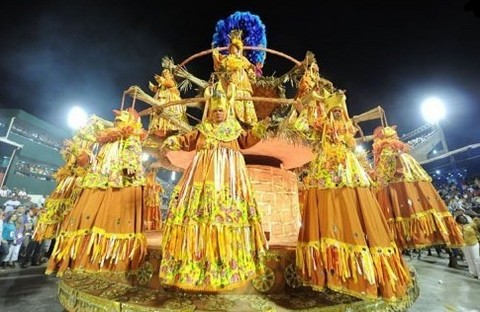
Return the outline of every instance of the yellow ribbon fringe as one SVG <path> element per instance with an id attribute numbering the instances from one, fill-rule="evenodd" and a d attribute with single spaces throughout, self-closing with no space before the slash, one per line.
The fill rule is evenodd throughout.
<path id="1" fill-rule="evenodd" d="M 94 226 L 92 229 L 82 229 L 71 232 L 63 232 L 58 235 L 52 257 L 58 261 L 65 261 L 69 258 L 75 260 L 80 254 L 87 253 L 91 262 L 99 263 L 102 268 L 107 261 L 111 264 L 115 264 L 119 261 L 132 260 L 137 254 L 140 260 L 146 255 L 147 249 L 146 236 L 142 233 L 108 233 L 104 230 Z"/>
<path id="2" fill-rule="evenodd" d="M 427 236 L 431 235 L 438 230 L 444 237 L 448 237 L 449 233 L 456 231 L 457 226 L 450 221 L 452 218 L 450 212 L 446 211 L 444 212 L 440 212 L 434 209 L 429 209 L 429 210 L 413 214 L 408 217 L 400 217 L 390 218 L 388 221 L 393 234 L 395 238 L 401 237 L 408 241 L 412 240 L 412 234 L 417 233 L 423 233 Z M 422 247 L 424 244 L 417 245 L 414 241 L 413 245 L 408 247 Z M 446 241 L 442 242 L 448 245 L 452 243 L 456 244 L 457 242 Z M 454 233 L 452 234 L 459 236 Z"/>
<path id="3" fill-rule="evenodd" d="M 301 269 L 304 276 L 312 276 L 314 271 L 321 270 L 325 272 L 335 272 L 345 283 L 348 279 L 352 279 L 356 283 L 360 275 L 371 284 L 377 284 L 382 285 L 389 284 L 395 292 L 397 282 L 404 285 L 410 283 L 410 275 L 405 269 L 401 261 L 401 257 L 395 245 L 388 247 L 370 247 L 363 245 L 353 245 L 345 243 L 329 238 L 322 238 L 320 242 L 312 242 L 297 245 L 297 257 L 296 259 L 297 267 Z M 361 297 L 363 294 L 353 294 Z M 328 279 L 326 283 L 328 286 Z"/>

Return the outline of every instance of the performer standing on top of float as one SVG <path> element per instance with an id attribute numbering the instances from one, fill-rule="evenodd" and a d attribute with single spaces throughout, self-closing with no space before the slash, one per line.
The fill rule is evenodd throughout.
<path id="1" fill-rule="evenodd" d="M 395 126 L 389 127 L 378 126 L 374 131 L 374 139 L 373 148 L 375 177 L 378 188 L 376 195 L 394 235 L 397 244 L 401 249 L 429 247 L 435 245 L 445 245 L 449 247 L 457 247 L 463 245 L 462 235 L 453 217 L 431 182 L 431 177 L 409 153 L 410 146 L 399 139 Z"/>
<path id="2" fill-rule="evenodd" d="M 104 271 L 111 272 L 123 272 L 138 269 L 146 254 L 146 238 L 142 229 L 144 200 L 143 189 L 145 182 L 144 172 L 142 164 L 142 142 L 145 138 L 146 132 L 142 127 L 139 115 L 132 107 L 127 110 L 115 111 L 116 116 L 113 127 L 96 133 L 96 139 L 101 145 L 95 162 L 82 181 L 83 190 L 72 209 L 61 224 L 60 232 L 56 240 L 54 249 L 48 263 L 46 274 L 56 272 L 60 277 L 66 269 L 96 272 Z"/>
<path id="3" fill-rule="evenodd" d="M 324 101 L 324 112 L 309 129 L 316 133 L 307 137 L 315 138 L 316 152 L 307 176 L 304 180 L 306 191 L 302 217 L 303 224 L 300 231 L 297 247 L 297 267 L 304 284 L 317 290 L 330 289 L 364 299 L 384 298 L 389 301 L 394 301 L 407 296 L 406 291 L 411 282 L 408 268 L 404 262 L 390 234 L 389 229 L 380 207 L 370 187 L 372 182 L 354 154 L 356 128 L 347 114 L 345 93 L 338 91 L 329 95 L 325 90 Z"/>
<path id="4" fill-rule="evenodd" d="M 232 33 L 227 55 L 221 55 L 217 48 L 213 51 L 214 67 L 229 97 L 251 97 L 253 93 L 252 83 L 256 78 L 255 71 L 255 67 L 243 54 L 243 44 L 241 38 L 241 31 L 236 32 L 234 30 Z M 254 124 L 257 120 L 254 104 L 252 100 L 235 100 L 234 105 L 234 109 L 236 116 L 241 123 L 248 125 Z"/>
<path id="5" fill-rule="evenodd" d="M 263 272 L 261 255 L 265 252 L 266 241 L 261 224 L 261 220 L 243 156 L 239 149 L 252 146 L 260 141 L 261 133 L 266 132 L 266 125 L 258 123 L 249 131 L 243 130 L 228 104 L 226 95 L 220 83 L 216 83 L 212 91 L 207 88 L 207 97 L 211 96 L 206 105 L 203 120 L 192 132 L 182 135 L 169 137 L 165 141 L 163 147 L 172 150 L 196 151 L 191 165 L 186 169 L 171 196 L 168 215 L 164 225 L 164 231 L 162 245 L 162 258 L 160 266 L 160 278 L 163 285 L 173 286 L 188 290 L 205 291 L 217 291 L 233 289 L 241 286 Z"/>
<path id="6" fill-rule="evenodd" d="M 295 97 L 296 102 L 294 105 L 296 109 L 291 112 L 287 125 L 291 122 L 297 133 L 309 140 L 315 140 L 315 137 L 307 137 L 310 135 L 316 134 L 308 130 L 320 116 L 325 115 L 323 104 L 323 98 L 324 94 L 323 90 L 327 90 L 329 92 L 333 92 L 334 88 L 331 82 L 321 77 L 319 71 L 319 67 L 315 59 L 313 59 L 306 68 L 298 84 L 298 88 Z"/>
<path id="7" fill-rule="evenodd" d="M 149 89 L 155 93 L 153 98 L 163 104 L 179 100 L 181 99 L 180 92 L 177 87 L 177 84 L 170 70 L 168 69 L 164 69 L 161 76 L 155 74 L 155 79 L 158 85 L 149 82 Z M 149 133 L 157 136 L 162 137 L 178 133 L 178 128 L 167 119 L 163 117 L 161 117 L 159 111 L 153 111 L 149 124 Z M 182 105 L 175 105 L 163 108 L 163 111 L 171 116 L 188 125 L 188 120 L 186 114 L 186 106 Z"/>
<path id="8" fill-rule="evenodd" d="M 213 57 L 214 69 L 223 86 L 226 91 L 229 98 L 235 98 L 234 111 L 237 119 L 241 122 L 242 126 L 253 126 L 257 121 L 257 116 L 255 110 L 254 104 L 252 100 L 236 100 L 237 97 L 252 97 L 253 93 L 252 85 L 261 71 L 266 53 L 263 51 L 251 51 L 244 57 L 244 44 L 255 46 L 266 46 L 265 27 L 258 16 L 245 12 L 236 12 L 224 20 L 217 21 L 216 30 L 213 39 Z M 228 52 L 225 54 L 217 48 L 228 45 Z M 245 27 L 250 24 L 250 28 Z"/>
<path id="9" fill-rule="evenodd" d="M 92 116 L 84 127 L 78 130 L 72 138 L 64 142 L 64 147 L 61 152 L 65 165 L 58 169 L 54 175 L 57 185 L 45 202 L 45 211 L 41 213 L 33 235 L 35 241 L 40 242 L 45 239 L 51 239 L 56 237 L 59 226 L 75 203 L 81 191 L 81 181 L 88 171 L 90 166 L 93 162 L 93 150 L 99 145 L 96 141 L 96 134 L 101 131 L 105 130 L 108 122 L 96 116 Z"/>

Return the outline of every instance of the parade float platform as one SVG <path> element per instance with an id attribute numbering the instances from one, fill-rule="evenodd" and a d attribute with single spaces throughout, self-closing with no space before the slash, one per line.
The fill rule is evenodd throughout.
<path id="1" fill-rule="evenodd" d="M 406 311 L 420 295 L 413 268 L 411 272 L 414 284 L 409 291 L 408 297 L 401 301 L 391 303 L 381 300 L 363 300 L 340 293 L 327 290 L 322 292 L 318 292 L 301 286 L 295 271 L 295 246 L 291 244 L 287 245 L 275 244 L 270 245 L 266 260 L 267 268 L 265 276 L 259 277 L 243 287 L 232 291 L 217 293 L 196 293 L 162 288 L 158 278 L 158 267 L 161 256 L 160 251 L 161 234 L 157 232 L 147 232 L 149 252 L 147 259 L 140 270 L 123 275 L 109 273 L 105 275 L 97 273 L 75 272 L 68 271 L 63 275 L 58 288 L 58 299 L 67 311 L 86 312 L 147 311 L 288 311 Z"/>

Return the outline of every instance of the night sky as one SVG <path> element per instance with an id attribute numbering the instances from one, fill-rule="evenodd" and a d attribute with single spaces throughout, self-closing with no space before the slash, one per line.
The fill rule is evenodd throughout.
<path id="1" fill-rule="evenodd" d="M 399 133 L 406 133 L 425 123 L 420 112 L 420 103 L 429 96 L 439 97 L 446 103 L 447 119 L 442 122 L 450 149 L 480 142 L 480 17 L 466 7 L 468 0 L 444 1 L 289 1 L 284 6 L 277 1 L 139 1 L 73 1 L 11 0 L 0 3 L 1 26 L 0 107 L 5 108 L 20 108 L 47 121 L 66 128 L 67 111 L 74 105 L 81 105 L 88 113 L 112 120 L 112 110 L 120 107 L 123 91 L 133 84 L 148 92 L 148 81 L 153 81 L 154 74 L 161 72 L 161 58 L 169 55 L 177 64 L 196 53 L 210 48 L 216 22 L 237 11 L 248 11 L 259 16 L 266 27 L 268 47 L 302 60 L 308 50 L 313 52 L 320 66 L 321 74 L 333 82 L 336 87 L 347 91 L 347 103 L 351 116 L 381 105 L 385 110 L 389 123 L 398 125 Z M 263 73 L 281 75 L 293 66 L 274 55 L 267 55 Z M 204 57 L 186 66 L 190 71 L 203 79 L 207 79 L 212 65 L 210 57 Z"/>

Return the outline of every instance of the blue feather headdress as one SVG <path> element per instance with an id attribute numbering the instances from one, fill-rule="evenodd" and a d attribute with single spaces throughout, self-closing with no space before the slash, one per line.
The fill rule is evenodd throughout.
<path id="1" fill-rule="evenodd" d="M 230 38 L 229 36 L 232 30 L 242 30 L 242 39 L 245 46 L 260 46 L 266 48 L 267 44 L 265 26 L 260 19 L 258 15 L 251 14 L 250 12 L 241 12 L 237 11 L 224 20 L 219 20 L 216 25 L 212 43 L 213 47 L 223 47 L 228 46 L 230 42 Z M 266 51 L 250 51 L 246 51 L 245 56 L 254 64 L 261 63 L 263 66 L 266 56 Z"/>

